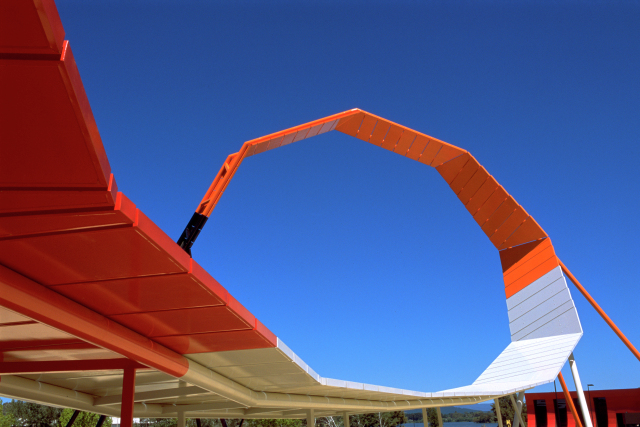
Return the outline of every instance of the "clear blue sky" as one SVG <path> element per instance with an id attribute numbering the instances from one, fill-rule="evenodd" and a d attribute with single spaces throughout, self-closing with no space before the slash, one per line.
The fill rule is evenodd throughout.
<path id="1" fill-rule="evenodd" d="M 560 257 L 636 345 L 640 347 L 638 190 L 640 183 L 640 2 L 417 2 L 285 2 L 103 1 L 58 0 L 57 4 L 120 189 L 172 237 L 177 238 L 227 155 L 238 150 L 244 141 L 356 106 L 469 150 L 549 233 Z M 510 341 L 499 254 L 434 169 L 335 132 L 249 158 L 242 165 L 194 247 L 194 258 L 322 376 L 431 392 L 470 384 Z M 640 365 L 572 286 L 585 334 L 575 352 L 583 383 L 600 388 L 640 387 Z"/>

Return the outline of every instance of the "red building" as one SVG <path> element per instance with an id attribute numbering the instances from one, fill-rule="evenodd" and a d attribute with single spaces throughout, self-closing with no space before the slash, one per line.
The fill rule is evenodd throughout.
<path id="1" fill-rule="evenodd" d="M 640 427 L 640 388 L 636 389 L 600 390 L 585 391 L 591 420 L 594 427 Z M 547 393 L 525 393 L 527 411 L 528 427 L 576 427 L 575 422 L 567 405 L 564 395 L 561 390 L 557 393 L 553 392 Z M 584 427 L 584 416 L 581 411 L 576 391 L 570 393 Z"/>

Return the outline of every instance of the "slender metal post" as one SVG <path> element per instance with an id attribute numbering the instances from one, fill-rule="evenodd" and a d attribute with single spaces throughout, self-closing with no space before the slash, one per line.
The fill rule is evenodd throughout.
<path id="1" fill-rule="evenodd" d="M 573 416 L 575 423 L 576 427 L 583 427 L 576 409 L 572 399 L 569 392 L 568 388 L 561 372 L 559 372 L 558 377 L 560 384 L 564 394 L 566 403 L 568 406 Z"/>
<path id="2" fill-rule="evenodd" d="M 343 415 L 343 423 L 344 427 L 350 427 L 350 423 L 349 414 L 346 412 L 344 412 Z"/>
<path id="3" fill-rule="evenodd" d="M 590 387 L 595 385 L 591 384 L 587 384 L 588 390 L 588 396 L 589 400 L 588 405 L 590 408 L 593 407 L 594 403 L 591 397 L 590 392 Z M 594 421 L 591 408 L 590 410 L 589 408 L 589 415 L 593 424 L 597 427 L 597 419 L 595 423 L 594 422 Z"/>
<path id="4" fill-rule="evenodd" d="M 519 427 L 520 424 L 524 427 L 524 423 L 521 420 L 522 400 L 525 392 L 521 392 L 517 395 L 509 395 L 514 409 L 514 418 L 513 427 Z M 517 402 L 515 397 L 513 396 L 517 396 Z"/>
<path id="5" fill-rule="evenodd" d="M 436 410 L 437 410 L 438 426 L 439 427 L 444 427 L 443 424 L 441 411 L 440 407 L 437 407 Z"/>
<path id="6" fill-rule="evenodd" d="M 202 427 L 201 424 L 201 420 L 200 418 L 196 418 L 196 423 L 197 427 Z"/>
<path id="7" fill-rule="evenodd" d="M 424 427 L 428 427 L 428 419 L 427 408 L 422 408 L 423 426 Z"/>
<path id="8" fill-rule="evenodd" d="M 503 425 L 501 415 L 501 411 L 500 407 L 499 398 L 498 399 L 494 399 L 494 404 L 495 406 L 498 425 L 498 427 L 503 427 Z"/>
<path id="9" fill-rule="evenodd" d="M 106 416 L 105 415 L 101 415 L 98 420 L 96 424 L 96 427 L 102 427 L 103 424 L 106 418 Z"/>
<path id="10" fill-rule="evenodd" d="M 68 422 L 67 421 L 66 427 L 72 427 L 72 426 L 80 412 L 79 410 L 75 410 Z"/>
<path id="11" fill-rule="evenodd" d="M 589 411 L 584 393 L 573 354 L 573 352 L 569 357 L 569 362 L 575 385 L 578 398 L 581 407 L 582 415 L 588 415 L 583 417 L 586 427 L 593 427 L 590 416 Z"/>
<path id="12" fill-rule="evenodd" d="M 135 381 L 135 368 L 125 368 L 123 378 L 123 386 L 121 410 L 121 420 L 120 427 L 133 427 L 133 411 L 134 403 Z"/>
<path id="13" fill-rule="evenodd" d="M 311 409 L 307 411 L 307 427 L 315 427 L 315 418 L 314 409 Z"/>

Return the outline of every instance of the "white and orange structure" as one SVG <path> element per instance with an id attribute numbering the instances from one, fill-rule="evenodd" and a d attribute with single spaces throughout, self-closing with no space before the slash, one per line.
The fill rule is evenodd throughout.
<path id="1" fill-rule="evenodd" d="M 554 380 L 569 359 L 580 384 L 572 353 L 583 332 L 566 280 L 567 275 L 586 293 L 560 261 L 546 232 L 467 151 L 358 109 L 351 110 L 247 142 L 224 163 L 177 244 L 136 207 L 118 188 L 53 0 L 7 0 L 0 5 L 0 15 L 13 22 L 0 30 L 0 276 L 0 395 L 121 417 L 123 426 L 131 425 L 132 417 L 178 417 L 181 427 L 188 418 L 308 418 L 312 424 L 314 417 L 469 404 L 515 394 L 521 401 L 523 391 Z M 420 392 L 332 379 L 319 375 L 235 299 L 189 254 L 192 244 L 244 158 L 335 130 L 435 168 L 497 249 L 501 260 L 512 342 L 471 385 L 433 392 Z M 636 355 L 636 349 L 617 331 Z"/>

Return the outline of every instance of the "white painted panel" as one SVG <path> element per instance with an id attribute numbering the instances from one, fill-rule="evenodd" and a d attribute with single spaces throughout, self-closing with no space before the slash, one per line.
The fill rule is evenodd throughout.
<path id="1" fill-rule="evenodd" d="M 509 311 L 514 307 L 522 302 L 551 283 L 562 277 L 564 277 L 560 266 L 558 266 L 547 273 L 526 287 L 507 299 L 507 307 Z"/>
<path id="2" fill-rule="evenodd" d="M 580 328 L 566 328 L 566 326 L 571 326 L 580 325 L 577 322 L 577 314 L 572 300 L 571 300 L 549 312 L 544 316 L 538 319 L 512 335 L 512 340 L 516 341 L 524 339 L 539 338 L 547 336 L 581 332 Z M 536 335 L 532 335 L 535 331 Z"/>
<path id="3" fill-rule="evenodd" d="M 508 312 L 510 322 L 512 322 L 534 307 L 549 299 L 554 295 L 563 290 L 568 289 L 563 278 L 559 278 L 547 286 L 541 289 L 536 293 L 532 295 L 522 303 L 515 306 L 510 310 Z"/>
<path id="4" fill-rule="evenodd" d="M 537 305 L 532 305 L 528 307 L 528 311 L 525 312 L 519 317 L 510 323 L 510 330 L 512 335 L 537 321 L 553 311 L 567 304 L 573 306 L 572 300 L 567 288 L 565 287 L 546 300 Z M 531 297 L 528 301 L 536 299 L 535 297 Z M 519 307 L 530 304 L 526 303 L 519 306 Z M 532 301 L 532 303 L 538 302 L 537 299 L 536 301 Z"/>
<path id="5" fill-rule="evenodd" d="M 526 340 L 552 335 L 571 334 L 577 333 L 582 334 L 582 330 L 575 306 L 570 309 L 551 321 L 534 330 L 519 339 Z"/>

